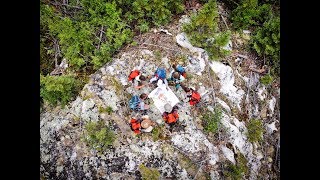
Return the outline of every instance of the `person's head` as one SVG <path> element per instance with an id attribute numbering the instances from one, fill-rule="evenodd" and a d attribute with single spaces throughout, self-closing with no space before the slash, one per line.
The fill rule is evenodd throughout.
<path id="1" fill-rule="evenodd" d="M 148 95 L 146 93 L 142 93 L 140 96 L 140 100 L 141 98 L 142 100 L 146 99 Z"/>
<path id="2" fill-rule="evenodd" d="M 144 75 L 140 75 L 139 80 L 144 81 L 146 80 L 146 77 Z"/>
<path id="3" fill-rule="evenodd" d="M 176 69 L 176 64 L 173 64 L 172 67 L 174 69 Z"/>
<path id="4" fill-rule="evenodd" d="M 165 112 L 170 113 L 172 111 L 173 107 L 168 103 L 167 102 L 164 106 Z"/>
<path id="5" fill-rule="evenodd" d="M 179 72 L 175 72 L 174 71 L 173 76 L 175 79 L 179 79 L 180 77 L 180 76 Z"/>

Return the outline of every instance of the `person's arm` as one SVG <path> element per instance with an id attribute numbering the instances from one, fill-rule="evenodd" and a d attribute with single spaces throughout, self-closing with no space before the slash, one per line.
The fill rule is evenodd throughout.
<path id="1" fill-rule="evenodd" d="M 165 79 L 163 80 L 167 88 L 170 88 L 168 87 L 168 83 L 167 79 Z"/>
<path id="2" fill-rule="evenodd" d="M 139 104 L 140 108 L 140 110 L 145 110 L 145 104 L 142 100 Z"/>
<path id="3" fill-rule="evenodd" d="M 180 79 L 179 82 L 182 82 L 186 79 L 181 75 L 180 75 Z"/>
<path id="4" fill-rule="evenodd" d="M 158 79 L 155 75 L 153 78 L 151 78 L 149 82 L 152 83 L 152 82 L 157 80 Z"/>

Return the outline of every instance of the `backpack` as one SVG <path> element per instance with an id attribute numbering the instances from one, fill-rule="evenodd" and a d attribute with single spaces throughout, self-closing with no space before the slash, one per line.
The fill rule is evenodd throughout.
<path id="1" fill-rule="evenodd" d="M 140 74 L 139 70 L 135 70 L 133 71 L 132 71 L 128 77 L 128 81 L 131 81 Z"/>
<path id="2" fill-rule="evenodd" d="M 176 68 L 176 71 L 180 73 L 184 78 L 186 78 L 186 74 L 185 70 L 182 66 L 178 65 Z"/>
<path id="3" fill-rule="evenodd" d="M 141 101 L 139 97 L 139 96 L 136 95 L 132 97 L 129 101 L 129 106 L 132 110 L 136 111 L 140 110 L 140 109 L 139 105 Z"/>
<path id="4" fill-rule="evenodd" d="M 158 68 L 156 71 L 155 76 L 159 78 L 160 79 L 164 80 L 166 77 L 166 70 L 163 68 Z"/>
<path id="5" fill-rule="evenodd" d="M 185 72 L 185 70 L 182 66 L 178 65 L 176 68 L 176 72 L 177 71 L 181 74 Z"/>
<path id="6" fill-rule="evenodd" d="M 195 91 L 192 91 L 191 97 L 189 103 L 190 101 L 190 105 L 194 105 L 198 103 L 199 102 L 200 102 L 201 97 L 199 93 Z"/>

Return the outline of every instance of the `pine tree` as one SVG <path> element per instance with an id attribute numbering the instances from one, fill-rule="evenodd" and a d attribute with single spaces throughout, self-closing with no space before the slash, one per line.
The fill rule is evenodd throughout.
<path id="1" fill-rule="evenodd" d="M 229 53 L 229 51 L 223 48 L 229 42 L 230 36 L 230 31 L 223 32 L 219 32 L 218 23 L 219 18 L 218 13 L 217 4 L 215 0 L 209 0 L 197 14 L 191 17 L 191 22 L 183 27 L 184 32 L 187 34 L 192 44 L 198 47 L 204 48 L 208 53 L 210 59 L 215 59 L 223 57 Z"/>

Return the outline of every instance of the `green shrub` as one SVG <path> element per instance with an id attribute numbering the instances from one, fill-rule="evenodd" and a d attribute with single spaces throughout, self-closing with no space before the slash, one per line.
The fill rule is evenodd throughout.
<path id="1" fill-rule="evenodd" d="M 255 51 L 261 56 L 266 55 L 266 56 L 271 58 L 272 63 L 278 63 L 280 59 L 280 16 L 272 18 L 270 20 L 264 23 L 262 27 L 258 28 L 256 32 L 254 34 L 251 42 Z"/>
<path id="2" fill-rule="evenodd" d="M 155 127 L 152 131 L 152 135 L 153 141 L 155 141 L 159 140 L 161 132 L 161 128 L 162 127 L 159 126 Z"/>
<path id="3" fill-rule="evenodd" d="M 215 133 L 218 131 L 219 124 L 220 126 L 222 116 L 222 112 L 220 108 L 215 108 L 213 113 L 210 111 L 208 111 L 203 115 L 202 120 L 205 132 L 210 133 L 208 132 Z"/>
<path id="4" fill-rule="evenodd" d="M 112 112 L 113 114 L 113 110 L 111 106 L 107 106 L 106 108 L 100 107 L 99 108 L 99 112 L 101 113 L 105 112 L 108 113 L 109 116 Z"/>
<path id="5" fill-rule="evenodd" d="M 149 29 L 146 28 L 154 25 L 158 26 L 166 24 L 170 21 L 173 15 L 183 12 L 184 8 L 182 0 L 132 0 L 130 1 L 118 1 L 117 4 L 123 9 L 124 19 L 126 19 L 128 23 L 130 23 L 133 29 L 144 30 Z"/>
<path id="6" fill-rule="evenodd" d="M 273 79 L 272 76 L 268 74 L 269 75 L 266 75 L 260 78 L 260 82 L 265 85 L 270 85 L 268 84 L 272 83 Z"/>
<path id="7" fill-rule="evenodd" d="M 63 107 L 64 106 L 71 100 L 75 97 L 80 90 L 81 86 L 81 83 L 76 79 L 72 76 L 68 75 L 58 76 L 49 76 L 51 75 L 44 76 L 40 74 L 40 97 L 41 97 L 46 101 L 53 105 L 57 105 L 59 101 Z"/>
<path id="8" fill-rule="evenodd" d="M 129 28 L 127 28 L 125 22 L 120 18 L 121 14 L 121 10 L 118 10 L 115 3 L 109 3 L 102 0 L 82 0 L 83 9 L 77 17 L 63 17 L 62 13 L 58 12 L 54 12 L 53 8 L 47 5 L 43 5 L 40 9 L 42 9 L 40 16 L 43 26 L 46 26 L 50 35 L 58 39 L 61 50 L 62 56 L 66 58 L 71 66 L 77 70 L 87 64 L 92 65 L 94 69 L 97 69 L 110 60 L 114 52 L 121 48 L 123 44 L 129 42 L 132 34 Z M 100 31 L 103 26 L 104 33 L 102 33 L 102 38 L 99 37 L 101 33 Z"/>
<path id="9" fill-rule="evenodd" d="M 262 140 L 263 133 L 264 131 L 262 121 L 257 119 L 251 119 L 248 123 L 247 127 L 247 131 L 246 135 L 247 135 L 249 141 L 253 143 L 254 142 L 258 142 Z"/>
<path id="10" fill-rule="evenodd" d="M 223 48 L 226 46 L 230 39 L 230 31 L 223 32 L 219 32 L 218 25 L 219 16 L 218 15 L 218 10 L 216 0 L 211 0 L 205 4 L 201 10 L 195 15 L 191 16 L 191 22 L 183 26 L 183 29 L 186 33 L 192 44 L 198 47 L 201 47 L 205 49 L 211 59 L 215 59 L 223 57 L 231 53 Z"/>
<path id="11" fill-rule="evenodd" d="M 258 4 L 258 0 L 242 0 L 240 5 L 234 10 L 232 11 L 231 16 L 232 24 L 235 29 L 244 30 L 242 29 L 247 29 L 252 26 L 262 26 L 262 24 L 272 16 L 272 12 L 271 5 L 267 4 L 264 4 L 260 6 Z"/>
<path id="12" fill-rule="evenodd" d="M 86 124 L 85 129 L 84 138 L 83 136 L 83 141 L 87 143 L 90 147 L 99 151 L 100 152 L 101 152 L 109 148 L 109 146 L 113 143 L 115 139 L 115 135 L 113 131 L 109 129 L 110 128 L 105 125 L 104 121 L 101 120 L 97 122 L 92 122 L 92 121 Z"/>
<path id="13" fill-rule="evenodd" d="M 239 153 L 237 157 L 236 164 L 237 165 L 235 165 L 230 162 L 228 162 L 225 169 L 223 173 L 225 176 L 230 178 L 234 180 L 238 180 L 243 179 L 243 176 L 248 174 L 249 170 L 247 165 L 247 161 L 245 157 L 240 153 Z"/>
<path id="14" fill-rule="evenodd" d="M 160 174 L 158 170 L 154 168 L 148 168 L 144 165 L 142 164 L 140 165 L 139 166 L 139 170 L 141 174 L 142 178 L 142 180 L 159 180 L 160 176 Z"/>

